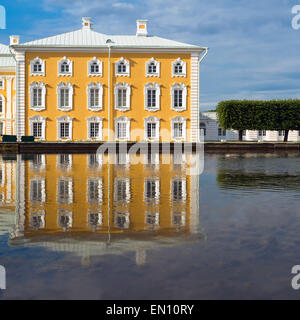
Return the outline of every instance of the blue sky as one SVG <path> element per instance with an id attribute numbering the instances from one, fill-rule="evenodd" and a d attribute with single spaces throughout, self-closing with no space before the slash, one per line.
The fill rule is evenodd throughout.
<path id="1" fill-rule="evenodd" d="M 201 110 L 214 109 L 219 100 L 232 99 L 269 99 L 300 98 L 300 30 L 294 30 L 291 25 L 291 21 L 294 16 L 291 12 L 293 6 L 300 4 L 300 0 L 185 0 L 178 1 L 172 0 L 151 0 L 145 1 L 135 0 L 39 0 L 16 0 L 12 1 L 0 1 L 7 11 L 7 30 L 0 30 L 0 42 L 8 44 L 8 36 L 12 34 L 19 34 L 22 42 L 40 38 L 81 28 L 81 16 L 92 16 L 96 31 L 109 34 L 135 34 L 136 25 L 135 20 L 139 18 L 147 18 L 149 22 L 148 30 L 151 34 L 167 38 L 203 46 L 209 46 L 210 50 L 201 67 Z"/>

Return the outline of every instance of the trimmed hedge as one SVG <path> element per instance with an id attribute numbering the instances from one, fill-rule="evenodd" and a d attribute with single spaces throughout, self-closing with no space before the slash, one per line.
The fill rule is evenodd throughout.
<path id="1" fill-rule="evenodd" d="M 222 101 L 218 104 L 217 109 L 218 117 L 220 125 L 223 129 L 232 129 L 240 131 L 240 141 L 241 139 L 241 130 L 285 130 L 285 141 L 287 141 L 288 133 L 289 130 L 300 130 L 300 100 L 296 99 L 291 100 L 278 100 L 260 101 L 238 100 Z"/>

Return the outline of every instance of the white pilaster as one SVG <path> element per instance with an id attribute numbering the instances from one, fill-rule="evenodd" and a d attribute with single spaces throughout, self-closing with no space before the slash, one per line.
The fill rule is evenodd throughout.
<path id="1" fill-rule="evenodd" d="M 25 53 L 23 52 L 16 52 L 16 59 L 17 63 L 16 70 L 16 134 L 19 140 L 21 136 L 25 135 Z"/>
<path id="2" fill-rule="evenodd" d="M 190 102 L 191 106 L 190 136 L 190 141 L 193 142 L 199 142 L 199 128 L 200 112 L 199 103 L 200 105 L 199 96 L 199 79 L 200 81 L 199 74 L 199 54 L 197 53 L 192 53 L 191 56 L 191 81 L 190 94 L 191 98 Z"/>

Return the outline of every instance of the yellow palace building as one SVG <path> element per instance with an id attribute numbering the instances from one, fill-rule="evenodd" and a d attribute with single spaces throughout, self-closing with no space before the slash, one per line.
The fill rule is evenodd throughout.
<path id="1" fill-rule="evenodd" d="M 19 43 L 19 36 L 10 36 L 10 47 L 0 47 L 0 76 L 6 74 L 0 85 L 0 98 L 3 99 L 1 116 L 2 134 L 16 134 L 19 140 L 22 136 L 35 136 L 35 141 L 75 141 L 110 141 L 197 142 L 199 138 L 199 71 L 200 63 L 207 53 L 206 48 L 148 35 L 147 28 L 147 20 L 138 20 L 136 35 L 125 36 L 101 34 L 93 30 L 91 18 L 82 18 L 82 29 L 42 39 L 24 43 Z M 3 66 L 2 60 L 9 60 L 6 70 Z M 6 56 L 2 58 L 2 51 Z"/>

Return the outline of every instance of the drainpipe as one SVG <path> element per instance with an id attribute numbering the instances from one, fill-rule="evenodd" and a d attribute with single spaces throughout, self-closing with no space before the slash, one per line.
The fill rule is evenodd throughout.
<path id="1" fill-rule="evenodd" d="M 204 52 L 203 56 L 199 59 L 198 66 L 198 106 L 199 114 L 198 127 L 197 132 L 199 137 L 200 137 L 200 120 L 201 116 L 200 107 L 200 65 L 201 63 L 204 59 L 208 53 L 209 48 L 208 47 L 204 47 Z M 200 139 L 198 138 L 198 143 Z"/>

